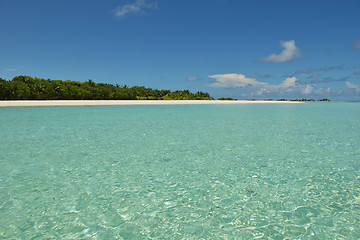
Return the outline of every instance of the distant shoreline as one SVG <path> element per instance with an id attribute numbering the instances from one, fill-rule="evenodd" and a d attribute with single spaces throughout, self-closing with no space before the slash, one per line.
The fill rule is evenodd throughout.
<path id="1" fill-rule="evenodd" d="M 231 100 L 15 100 L 11 101 L 0 101 L 0 107 L 8 107 L 41 106 L 94 106 L 117 105 L 178 105 L 201 104 L 246 104 L 269 103 L 298 103 L 300 102 L 280 101 L 263 101 Z"/>

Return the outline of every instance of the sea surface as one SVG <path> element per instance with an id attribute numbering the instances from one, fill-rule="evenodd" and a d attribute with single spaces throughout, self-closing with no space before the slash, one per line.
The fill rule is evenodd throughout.
<path id="1" fill-rule="evenodd" d="M 275 103 L 270 104 L 202 105 L 28 107 L 0 107 L 0 239 L 350 239 L 360 239 L 360 103 L 310 103 L 288 104 Z"/>

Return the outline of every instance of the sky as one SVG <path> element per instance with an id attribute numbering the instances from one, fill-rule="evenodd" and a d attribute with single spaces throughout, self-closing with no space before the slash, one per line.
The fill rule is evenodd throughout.
<path id="1" fill-rule="evenodd" d="M 133 86 L 143 86 L 156 89 L 203 91 L 216 98 L 223 97 L 231 97 L 239 99 L 292 98 L 329 98 L 333 100 L 360 100 L 360 0 L 354 0 L 218 0 L 45 0 L 0 0 L 0 78 L 9 79 L 19 75 L 26 75 L 48 79 L 69 80 L 84 82 L 90 79 L 97 82 Z"/>

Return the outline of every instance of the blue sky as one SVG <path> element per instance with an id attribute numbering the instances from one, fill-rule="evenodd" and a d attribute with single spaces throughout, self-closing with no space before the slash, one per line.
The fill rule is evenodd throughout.
<path id="1" fill-rule="evenodd" d="M 254 98 L 258 99 L 283 97 L 288 98 L 298 97 L 311 98 L 327 97 L 336 100 L 360 100 L 360 0 L 304 0 L 300 1 L 264 0 L 126 0 L 52 0 L 0 0 L 0 77 L 10 79 L 18 75 L 27 75 L 53 79 L 84 81 L 91 79 L 96 82 L 117 84 L 138 85 L 161 89 L 188 89 L 192 91 L 207 91 L 214 97 L 234 97 L 240 99 Z"/>

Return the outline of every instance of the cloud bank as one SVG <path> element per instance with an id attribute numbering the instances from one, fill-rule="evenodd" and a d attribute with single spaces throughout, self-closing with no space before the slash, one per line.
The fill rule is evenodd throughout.
<path id="1" fill-rule="evenodd" d="M 346 84 L 347 88 L 351 89 L 356 91 L 356 93 L 360 93 L 360 86 L 349 82 L 347 80 Z"/>
<path id="2" fill-rule="evenodd" d="M 344 76 L 346 77 L 338 78 L 327 77 L 320 79 L 316 79 L 303 82 L 304 83 L 309 84 L 309 83 L 313 84 L 320 83 L 325 83 L 338 82 L 342 82 L 346 81 L 351 77 L 347 76 Z"/>
<path id="3" fill-rule="evenodd" d="M 252 78 L 248 78 L 241 74 L 231 73 L 233 74 L 224 74 L 210 75 L 207 77 L 215 79 L 212 83 L 207 86 L 218 88 L 234 88 L 252 86 L 257 86 L 266 84 L 268 83 L 258 82 L 256 79 Z"/>
<path id="4" fill-rule="evenodd" d="M 113 10 L 113 12 L 116 17 L 121 17 L 119 18 L 125 17 L 129 15 L 135 15 L 137 14 L 144 13 L 146 9 L 156 9 L 157 7 L 157 3 L 147 3 L 146 0 L 137 0 L 133 3 L 120 6 Z"/>
<path id="5" fill-rule="evenodd" d="M 316 89 L 314 84 L 304 84 L 300 83 L 296 77 L 287 77 L 281 84 L 275 85 L 267 85 L 256 92 L 254 92 L 250 95 L 255 95 L 259 96 L 275 94 L 280 95 L 285 95 L 291 93 L 306 95 L 314 94 L 320 94 L 325 91 L 322 88 Z M 329 89 L 326 91 L 330 91 Z"/>
<path id="6" fill-rule="evenodd" d="M 269 84 L 264 82 L 260 82 L 253 78 L 246 77 L 245 75 L 241 74 L 231 73 L 233 74 L 220 74 L 207 76 L 210 78 L 216 79 L 208 86 L 216 88 L 240 88 L 251 87 L 254 91 L 250 95 L 254 95 L 261 96 L 273 94 L 282 95 L 292 93 L 300 93 L 304 95 L 307 95 L 315 93 L 319 93 L 323 92 L 323 89 L 315 89 L 316 85 L 312 84 L 306 84 L 299 82 L 296 77 L 289 77 L 279 84 Z"/>
<path id="7" fill-rule="evenodd" d="M 295 42 L 294 40 L 291 40 L 287 41 L 282 41 L 281 40 L 280 45 L 283 49 L 284 47 L 283 51 L 279 54 L 272 54 L 269 56 L 260 58 L 260 61 L 265 62 L 271 63 L 275 63 L 288 62 L 300 57 L 300 49 L 295 46 Z"/>

